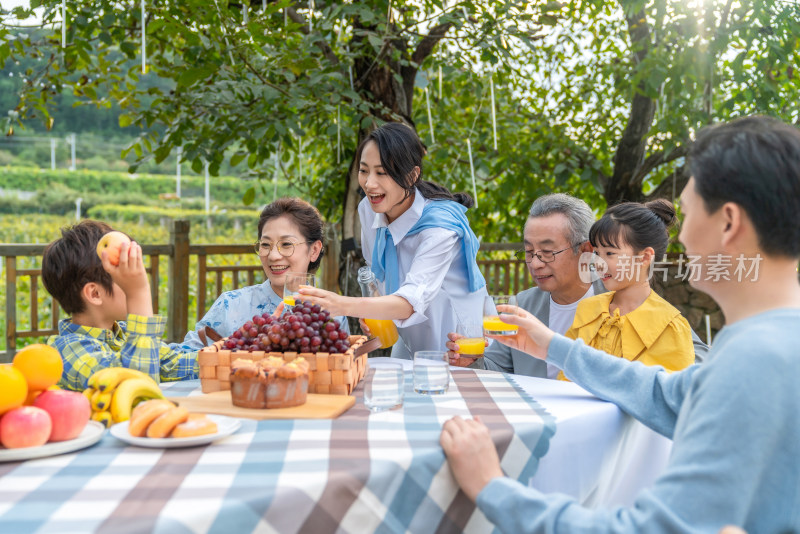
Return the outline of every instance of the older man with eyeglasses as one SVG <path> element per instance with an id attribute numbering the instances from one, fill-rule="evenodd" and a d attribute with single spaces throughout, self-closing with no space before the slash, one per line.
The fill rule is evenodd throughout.
<path id="1" fill-rule="evenodd" d="M 532 205 L 523 232 L 524 250 L 518 253 L 518 257 L 524 260 L 537 286 L 520 292 L 517 296 L 518 305 L 535 316 L 552 330 L 563 335 L 572 325 L 578 304 L 583 299 L 607 291 L 598 279 L 592 283 L 580 273 L 582 254 L 592 252 L 592 247 L 588 240 L 589 231 L 596 218 L 585 201 L 566 194 L 558 193 L 539 197 Z M 499 343 L 493 343 L 486 349 L 482 364 L 486 369 L 544 378 L 555 378 L 559 369 L 538 359 Z M 450 364 L 464 367 L 480 365 L 475 359 L 458 353 L 457 334 L 449 334 Z M 708 348 L 693 332 L 696 360 L 701 361 Z"/>

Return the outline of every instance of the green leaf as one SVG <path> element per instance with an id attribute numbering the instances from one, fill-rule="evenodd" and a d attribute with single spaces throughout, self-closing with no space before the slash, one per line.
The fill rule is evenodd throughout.
<path id="1" fill-rule="evenodd" d="M 541 15 L 538 20 L 539 24 L 550 26 L 556 26 L 558 23 L 558 17 L 551 15 Z"/>
<path id="2" fill-rule="evenodd" d="M 230 164 L 233 168 L 237 166 L 249 155 L 245 152 L 237 152 L 232 155 L 230 159 Z"/>
<path id="3" fill-rule="evenodd" d="M 199 80 L 207 78 L 213 74 L 218 69 L 213 65 L 206 65 L 198 68 L 191 68 L 183 70 L 177 80 L 177 84 L 180 86 L 186 87 L 190 86 Z"/>
<path id="4" fill-rule="evenodd" d="M 379 50 L 382 48 L 383 44 L 383 39 L 377 35 L 373 33 L 368 34 L 368 39 L 370 43 L 375 49 L 375 50 Z"/>
<path id="5" fill-rule="evenodd" d="M 248 206 L 254 202 L 256 193 L 254 187 L 249 187 L 245 192 L 242 198 L 243 203 Z"/>

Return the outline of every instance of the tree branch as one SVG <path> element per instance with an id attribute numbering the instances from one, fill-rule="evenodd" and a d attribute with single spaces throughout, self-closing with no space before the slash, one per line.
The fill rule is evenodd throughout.
<path id="1" fill-rule="evenodd" d="M 634 183 L 641 184 L 646 176 L 654 169 L 663 164 L 670 162 L 687 155 L 691 146 L 689 142 L 671 149 L 669 152 L 661 151 L 654 153 L 647 157 L 637 170 L 633 180 Z"/>
<path id="2" fill-rule="evenodd" d="M 644 91 L 643 79 L 634 90 L 629 119 L 621 138 L 614 159 L 614 172 L 603 195 L 610 206 L 621 201 L 638 201 L 642 195 L 640 185 L 637 185 L 634 179 L 643 163 L 648 133 L 652 125 L 655 113 L 655 100 L 646 95 Z M 639 66 L 648 54 L 651 41 L 650 30 L 643 8 L 626 17 L 635 64 Z M 620 5 L 624 10 L 626 1 L 621 0 Z"/>
<path id="3" fill-rule="evenodd" d="M 325 39 L 320 37 L 321 38 L 315 40 L 315 44 L 322 52 L 326 59 L 334 65 L 339 65 L 340 62 L 338 57 Z M 286 10 L 288 17 L 295 22 L 302 25 L 302 30 L 306 35 L 310 35 L 310 29 L 304 17 L 299 14 L 293 7 L 287 7 Z"/>
<path id="4" fill-rule="evenodd" d="M 432 53 L 436 45 L 446 34 L 454 24 L 451 22 L 447 22 L 433 27 L 429 32 L 419 43 L 411 58 L 413 62 L 419 65 Z"/>
<path id="5" fill-rule="evenodd" d="M 673 201 L 677 197 L 687 184 L 689 179 L 689 175 L 687 165 L 683 165 L 677 169 L 673 175 L 665 178 L 656 188 L 647 195 L 646 200 L 652 200 L 662 198 Z"/>

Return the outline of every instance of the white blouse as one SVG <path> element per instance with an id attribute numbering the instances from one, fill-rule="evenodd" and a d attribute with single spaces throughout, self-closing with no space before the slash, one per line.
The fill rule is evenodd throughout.
<path id="1" fill-rule="evenodd" d="M 484 298 L 487 294 L 486 286 L 470 294 L 467 275 L 466 260 L 462 246 L 456 232 L 440 228 L 429 228 L 413 235 L 406 235 L 420 218 L 425 205 L 434 200 L 428 200 L 417 190 L 411 207 L 389 225 L 385 215 L 373 212 L 367 198 L 362 199 L 358 209 L 362 227 L 361 241 L 362 253 L 368 265 L 372 264 L 372 255 L 378 228 L 387 226 L 396 247 L 399 266 L 400 287 L 394 294 L 407 300 L 413 307 L 413 314 L 405 320 L 395 320 L 400 336 L 392 351 L 392 357 L 412 359 L 414 352 L 424 350 L 446 350 L 447 333 L 456 331 L 458 322 L 482 324 Z"/>

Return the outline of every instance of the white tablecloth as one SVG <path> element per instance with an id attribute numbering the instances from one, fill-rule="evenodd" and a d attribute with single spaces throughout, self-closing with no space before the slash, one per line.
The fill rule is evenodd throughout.
<path id="1" fill-rule="evenodd" d="M 536 473 L 528 483 L 543 492 L 555 492 L 570 495 L 587 507 L 630 506 L 641 490 L 650 486 L 665 468 L 671 449 L 671 440 L 659 435 L 624 413 L 614 404 L 600 400 L 574 383 L 515 375 L 515 382 L 545 408 L 556 419 L 556 434 L 551 438 L 549 450 L 541 460 Z M 395 359 L 407 368 L 411 368 L 413 361 Z M 370 362 L 388 361 L 390 358 L 371 358 Z M 452 367 L 452 372 L 460 372 L 460 368 Z"/>

